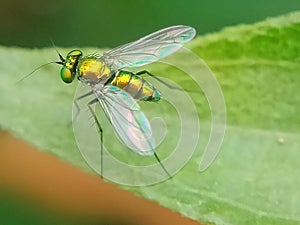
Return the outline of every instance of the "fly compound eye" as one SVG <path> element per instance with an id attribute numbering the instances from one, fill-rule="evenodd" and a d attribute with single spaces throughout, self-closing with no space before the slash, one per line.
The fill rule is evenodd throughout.
<path id="1" fill-rule="evenodd" d="M 61 79 L 66 83 L 71 83 L 73 80 L 75 76 L 75 74 L 71 72 L 71 70 L 67 68 L 63 67 L 61 70 L 60 75 L 61 73 Z"/>
<path id="2" fill-rule="evenodd" d="M 82 51 L 78 50 L 72 50 L 72 51 L 68 53 L 67 57 L 72 57 L 73 59 L 77 59 L 77 58 L 82 56 Z"/>

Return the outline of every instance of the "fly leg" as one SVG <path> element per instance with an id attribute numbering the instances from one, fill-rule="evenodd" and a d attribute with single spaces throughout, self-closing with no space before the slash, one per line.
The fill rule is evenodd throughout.
<path id="1" fill-rule="evenodd" d="M 96 98 L 92 100 L 87 104 L 88 108 L 90 111 L 92 115 L 92 117 L 93 117 L 98 129 L 98 131 L 100 134 L 100 139 L 101 151 L 100 155 L 101 153 L 101 178 L 103 178 L 103 130 L 99 121 L 94 110 L 93 111 L 92 105 L 98 103 L 98 99 Z"/>
<path id="2" fill-rule="evenodd" d="M 147 75 L 152 77 L 169 88 L 172 89 L 179 89 L 175 87 L 174 87 L 171 85 L 162 80 L 153 74 L 146 70 L 142 70 L 144 71 L 140 71 L 134 74 L 139 76 L 143 75 Z M 156 159 L 164 171 L 169 177 L 169 178 L 173 178 L 172 177 L 167 170 L 160 160 L 160 159 L 156 153 L 155 151 L 154 154 L 154 155 Z M 179 90 L 181 90 L 180 88 Z"/>
<path id="3" fill-rule="evenodd" d="M 98 131 L 100 134 L 101 154 L 101 178 L 103 178 L 103 141 L 103 130 L 99 121 L 95 113 L 95 112 L 91 106 L 94 104 L 98 103 L 98 99 L 96 98 L 92 100 L 87 104 L 87 105 L 90 112 L 91 112 L 92 116 L 93 117 L 98 129 Z M 78 97 L 74 100 L 74 103 L 77 110 L 75 115 L 73 121 L 75 121 L 80 112 L 80 108 L 77 102 L 78 101 L 95 93 L 92 91 L 91 91 Z"/>
<path id="4" fill-rule="evenodd" d="M 160 79 L 160 78 L 146 70 L 141 70 L 143 71 L 140 71 L 134 74 L 139 76 L 143 75 L 147 75 L 154 78 L 155 79 L 166 86 L 171 89 L 181 90 L 182 92 L 182 89 L 180 89 L 171 85 L 164 81 Z"/>
<path id="5" fill-rule="evenodd" d="M 140 71 L 136 73 L 135 74 L 139 76 L 143 75 L 147 75 L 152 77 L 161 83 L 168 87 L 172 89 L 178 89 L 174 87 L 162 80 L 155 75 L 146 70 L 141 70 L 143 71 Z"/>
<path id="6" fill-rule="evenodd" d="M 168 176 L 169 178 L 173 178 L 172 177 L 167 170 L 160 160 L 157 154 L 156 153 L 155 151 L 154 154 L 154 155 L 156 159 L 164 171 Z"/>
<path id="7" fill-rule="evenodd" d="M 78 101 L 81 99 L 82 99 L 89 96 L 93 94 L 93 91 L 91 91 L 78 97 L 74 99 L 74 102 L 76 109 L 75 115 L 73 117 L 73 121 L 75 121 L 78 116 L 80 112 L 80 108 L 77 102 Z"/>
<path id="8" fill-rule="evenodd" d="M 147 75 L 154 78 L 155 79 L 169 88 L 175 90 L 184 91 L 184 90 L 173 86 L 162 80 L 155 75 L 150 73 L 149 71 L 146 70 L 140 71 L 134 74 L 139 76 L 142 75 Z M 195 92 L 191 90 L 186 90 L 185 88 L 185 91 L 191 92 Z"/>

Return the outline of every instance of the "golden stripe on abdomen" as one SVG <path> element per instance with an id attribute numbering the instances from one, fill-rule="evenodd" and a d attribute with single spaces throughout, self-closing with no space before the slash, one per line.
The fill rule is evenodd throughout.
<path id="1" fill-rule="evenodd" d="M 115 76 L 115 77 L 111 83 L 111 84 L 120 88 L 124 90 L 129 93 L 132 97 L 139 100 L 150 101 L 157 101 L 160 99 L 160 95 L 158 91 L 149 83 L 147 81 L 131 72 L 125 71 L 118 71 Z"/>

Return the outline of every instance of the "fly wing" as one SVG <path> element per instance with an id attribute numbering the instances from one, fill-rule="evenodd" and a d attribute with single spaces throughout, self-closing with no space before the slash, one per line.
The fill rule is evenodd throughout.
<path id="1" fill-rule="evenodd" d="M 94 90 L 95 93 L 101 105 L 104 112 L 111 123 L 113 127 L 115 132 L 121 141 L 128 147 L 132 150 L 142 155 L 154 155 L 154 146 L 155 146 L 150 124 L 144 113 L 141 110 L 139 106 L 136 102 L 128 93 L 117 87 L 113 86 L 106 86 L 101 89 Z"/>
<path id="2" fill-rule="evenodd" d="M 136 41 L 120 46 L 105 53 L 103 55 L 100 59 L 104 61 L 113 71 L 126 67 L 137 67 L 145 65 L 153 62 L 163 58 L 173 53 L 182 47 L 183 44 L 193 39 L 196 33 L 195 29 L 188 26 L 178 25 L 176 26 L 172 26 L 158 31 L 148 35 Z"/>

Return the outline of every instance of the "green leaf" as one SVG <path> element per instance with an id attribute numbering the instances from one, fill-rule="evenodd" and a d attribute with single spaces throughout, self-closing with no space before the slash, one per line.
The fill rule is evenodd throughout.
<path id="1" fill-rule="evenodd" d="M 253 25 L 243 25 L 227 28 L 217 33 L 196 38 L 188 47 L 206 61 L 216 76 L 222 88 L 227 108 L 227 129 L 221 151 L 213 165 L 201 174 L 198 170 L 199 162 L 205 144 L 203 140 L 207 139 L 210 117 L 209 106 L 204 96 L 192 93 L 204 130 L 200 139 L 199 149 L 186 166 L 172 179 L 156 185 L 141 187 L 124 187 L 193 219 L 212 224 L 262 224 L 283 225 L 300 224 L 300 181 L 298 173 L 300 169 L 300 159 L 299 155 L 300 143 L 299 133 L 300 129 L 300 96 L 298 92 L 300 85 L 300 40 L 300 11 L 277 18 L 270 19 Z M 92 171 L 82 158 L 74 140 L 71 123 L 72 103 L 76 84 L 66 86 L 60 80 L 57 66 L 46 66 L 22 82 L 15 83 L 22 77 L 40 65 L 57 58 L 55 51 L 51 49 L 30 50 L 26 49 L 0 47 L 1 62 L 0 67 L 0 123 L 1 127 L 30 142 L 38 147 L 88 171 Z M 193 83 L 179 76 L 168 75 L 177 72 L 171 68 L 166 69 L 160 65 L 152 65 L 153 71 L 161 76 L 165 75 L 188 89 L 193 89 Z M 177 60 L 182 60 L 180 53 L 176 54 Z M 86 48 L 83 52 L 94 52 Z M 61 53 L 65 53 L 69 50 L 65 49 Z M 107 139 L 115 140 L 115 137 Z"/>

